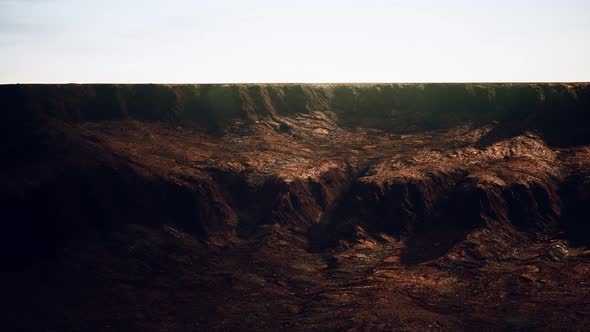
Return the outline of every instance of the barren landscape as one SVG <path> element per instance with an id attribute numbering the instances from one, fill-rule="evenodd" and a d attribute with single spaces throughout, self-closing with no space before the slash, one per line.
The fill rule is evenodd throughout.
<path id="1" fill-rule="evenodd" d="M 590 83 L 498 84 L 255 84 L 205 85 L 0 85 L 3 120 L 0 125 L 2 233 L 2 329 L 29 331 L 121 331 L 298 330 L 333 331 L 589 330 L 590 322 Z"/>

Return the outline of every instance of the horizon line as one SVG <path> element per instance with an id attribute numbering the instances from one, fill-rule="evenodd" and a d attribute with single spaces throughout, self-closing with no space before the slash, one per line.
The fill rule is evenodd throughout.
<path id="1" fill-rule="evenodd" d="M 0 82 L 0 86 L 13 85 L 110 85 L 120 84 L 123 85 L 139 85 L 143 84 L 180 85 L 190 84 L 201 85 L 235 85 L 242 84 L 246 85 L 265 84 L 315 84 L 319 85 L 324 84 L 590 84 L 590 80 L 584 81 L 569 81 L 565 80 L 563 81 L 349 81 L 345 82 L 341 81 L 320 81 L 316 82 L 306 81 L 279 81 L 257 82 L 240 81 L 230 82 L 192 82 L 186 81 L 168 82 L 164 81 L 160 82 L 156 81 L 146 82 L 148 81 L 110 82 L 22 82 L 18 82 L 10 83 Z"/>

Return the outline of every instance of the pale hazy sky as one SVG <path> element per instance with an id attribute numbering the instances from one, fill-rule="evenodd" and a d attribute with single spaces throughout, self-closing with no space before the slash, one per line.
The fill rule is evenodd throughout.
<path id="1" fill-rule="evenodd" d="M 302 0 L 196 0 L 192 1 L 172 0 L 162 1 L 140 0 L 0 0 L 0 83 L 50 82 L 377 82 L 538 81 L 590 81 L 590 0 Z"/>

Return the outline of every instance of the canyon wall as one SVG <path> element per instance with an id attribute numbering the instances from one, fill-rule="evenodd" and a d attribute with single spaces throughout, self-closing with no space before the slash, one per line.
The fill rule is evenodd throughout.
<path id="1" fill-rule="evenodd" d="M 406 233 L 441 224 L 460 228 L 459 234 L 493 219 L 504 223 L 536 225 L 558 220 L 574 233 L 585 234 L 586 226 L 577 222 L 578 216 L 587 214 L 584 182 L 585 173 L 571 162 L 583 158 L 583 152 L 559 159 L 552 149 L 573 148 L 590 142 L 590 84 L 258 84 L 210 85 L 0 85 L 0 99 L 3 106 L 0 151 L 4 157 L 2 198 L 5 214 L 16 222 L 7 224 L 5 246 L 18 247 L 28 256 L 50 251 L 81 230 L 90 229 L 108 233 L 111 226 L 133 223 L 152 225 L 174 224 L 202 239 L 221 239 L 252 236 L 261 225 L 288 224 L 306 231 L 310 227 L 311 246 L 324 247 L 352 234 L 358 225 L 373 232 Z M 560 207 L 571 202 L 562 217 Z"/>
<path id="2" fill-rule="evenodd" d="M 524 330 L 587 329 L 590 274 L 590 84 L 263 84 L 201 85 L 0 85 L 2 116 L 0 123 L 0 268 L 3 311 L 11 313 L 3 323 L 7 330 L 53 330 L 57 331 L 330 330 Z"/>
<path id="3" fill-rule="evenodd" d="M 173 124 L 198 127 L 220 134 L 228 123 L 238 119 L 251 121 L 274 114 L 287 115 L 317 111 L 330 111 L 336 113 L 338 123 L 343 126 L 357 126 L 377 128 L 400 132 L 423 130 L 443 129 L 467 123 L 479 125 L 497 120 L 514 129 L 538 129 L 552 141 L 564 144 L 587 142 L 589 135 L 585 125 L 589 119 L 590 85 L 582 83 L 562 84 L 521 84 L 245 84 L 223 85 L 0 85 L 0 99 L 5 110 L 5 126 L 12 127 L 26 121 L 41 121 L 49 117 L 74 123 L 113 120 L 129 118 L 145 121 L 163 121 Z"/>

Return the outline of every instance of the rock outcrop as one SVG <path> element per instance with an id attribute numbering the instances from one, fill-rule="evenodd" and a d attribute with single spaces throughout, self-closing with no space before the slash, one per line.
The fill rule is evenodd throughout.
<path id="1" fill-rule="evenodd" d="M 0 85 L 4 120 L 0 126 L 2 162 L 0 204 L 3 215 L 1 242 L 7 298 L 2 301 L 15 313 L 6 323 L 9 328 L 69 330 L 124 330 L 279 329 L 549 329 L 565 326 L 581 330 L 590 323 L 587 310 L 590 224 L 590 84 L 318 84 L 206 85 Z"/>

